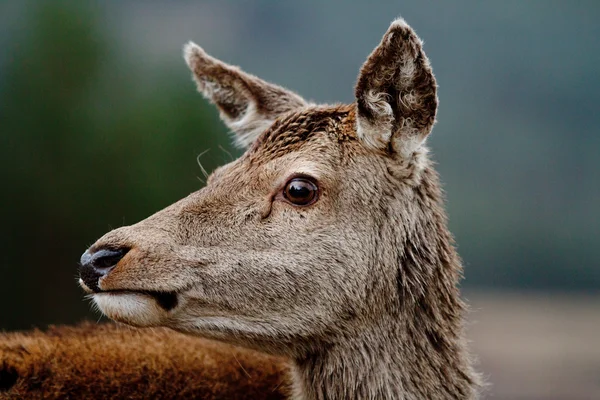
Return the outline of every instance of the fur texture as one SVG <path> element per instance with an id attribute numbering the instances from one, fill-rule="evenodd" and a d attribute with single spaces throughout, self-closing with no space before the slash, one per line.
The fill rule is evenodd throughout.
<path id="1" fill-rule="evenodd" d="M 201 92 L 219 107 L 223 119 L 248 149 L 239 159 L 214 171 L 204 188 L 139 223 L 108 232 L 89 249 L 89 255 L 104 249 L 121 249 L 125 255 L 113 268 L 104 269 L 98 281 L 81 280 L 82 287 L 92 293 L 97 306 L 112 319 L 136 326 L 166 326 L 176 330 L 289 358 L 293 369 L 293 397 L 299 399 L 471 399 L 477 397 L 478 383 L 464 340 L 462 322 L 465 309 L 457 288 L 462 268 L 447 227 L 440 184 L 423 142 L 434 124 L 437 103 L 435 79 L 418 37 L 404 21 L 396 20 L 362 67 L 356 88 L 356 103 L 345 106 L 310 105 L 289 91 L 267 83 L 211 57 L 193 43 L 185 48 L 186 59 Z M 306 206 L 293 205 L 285 189 L 296 178 L 309 179 L 318 189 L 316 201 Z M 163 297 L 167 295 L 172 306 L 164 307 Z"/>
<path id="2" fill-rule="evenodd" d="M 288 368 L 285 361 L 278 358 L 204 339 L 184 335 L 165 329 L 147 329 L 143 330 L 106 324 L 85 323 L 75 327 L 52 327 L 45 332 L 35 331 L 0 335 L 0 399 L 171 399 L 175 398 L 196 399 L 285 399 L 289 394 Z"/>

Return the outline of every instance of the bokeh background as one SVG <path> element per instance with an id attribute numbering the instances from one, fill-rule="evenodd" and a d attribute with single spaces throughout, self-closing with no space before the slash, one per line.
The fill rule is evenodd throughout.
<path id="1" fill-rule="evenodd" d="M 212 54 L 261 77 L 287 87 L 316 102 L 353 102 L 353 86 L 360 66 L 395 17 L 402 14 L 424 40 L 440 86 L 439 121 L 429 142 L 446 186 L 450 223 L 466 265 L 464 290 L 473 307 L 469 330 L 481 367 L 490 382 L 488 398 L 523 399 L 600 399 L 600 66 L 600 1 L 513 0 L 492 2 L 310 1 L 167 1 L 116 0 L 101 2 L 4 0 L 0 2 L 0 296 L 0 329 L 9 331 L 96 318 L 75 282 L 78 256 L 103 233 L 115 227 L 136 222 L 203 186 L 196 157 L 207 149 L 200 161 L 208 171 L 238 155 L 214 109 L 197 94 L 181 55 L 182 44 L 193 39 Z"/>

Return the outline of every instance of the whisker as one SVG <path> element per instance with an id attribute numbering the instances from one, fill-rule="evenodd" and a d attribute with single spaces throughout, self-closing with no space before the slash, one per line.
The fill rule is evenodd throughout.
<path id="1" fill-rule="evenodd" d="M 203 166 L 200 160 L 200 158 L 210 150 L 209 148 L 201 153 L 196 157 L 197 162 L 204 176 L 204 178 L 208 178 L 209 175 L 206 170 Z"/>
<path id="2" fill-rule="evenodd" d="M 219 150 L 220 149 L 228 155 L 230 159 L 230 161 L 233 161 L 234 159 L 233 155 L 222 146 L 220 145 L 218 145 Z"/>
<path id="3" fill-rule="evenodd" d="M 248 372 L 243 366 L 238 359 L 233 351 L 231 351 L 231 353 L 236 361 L 243 371 L 248 378 L 252 378 L 250 374 Z"/>

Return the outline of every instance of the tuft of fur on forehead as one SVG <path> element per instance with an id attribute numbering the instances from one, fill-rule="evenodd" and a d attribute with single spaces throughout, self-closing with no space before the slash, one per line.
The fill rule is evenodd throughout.
<path id="1" fill-rule="evenodd" d="M 346 142 L 358 140 L 355 128 L 355 108 L 350 105 L 337 105 L 335 106 L 316 106 L 289 113 L 279 118 L 264 132 L 258 137 L 249 151 L 248 156 L 252 159 L 270 160 L 297 150 L 305 144 L 319 138 L 328 137 L 335 142 Z"/>

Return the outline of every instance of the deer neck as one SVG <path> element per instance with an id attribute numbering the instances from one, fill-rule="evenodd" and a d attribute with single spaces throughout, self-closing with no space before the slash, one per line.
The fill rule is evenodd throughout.
<path id="1" fill-rule="evenodd" d="M 411 340 L 411 331 L 398 326 L 397 329 L 373 329 L 338 343 L 327 349 L 302 359 L 296 359 L 293 368 L 294 398 L 298 400 L 316 400 L 353 398 L 366 399 L 475 399 L 475 379 L 467 360 L 466 352 L 457 347 L 450 349 L 434 351 L 430 353 L 418 353 L 427 349 Z"/>
<path id="2" fill-rule="evenodd" d="M 390 315 L 379 322 L 345 336 L 305 357 L 294 359 L 293 374 L 295 399 L 304 400 L 357 398 L 366 399 L 471 399 L 477 398 L 478 378 L 471 368 L 471 363 L 462 334 L 462 304 L 457 296 L 449 301 L 445 299 L 439 301 L 423 298 L 407 302 L 400 315 Z M 443 290 L 434 287 L 432 291 Z"/>

